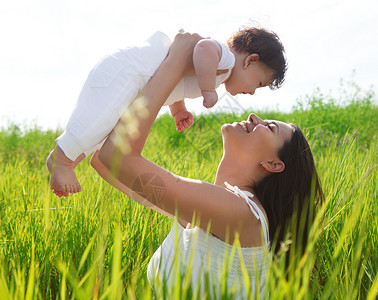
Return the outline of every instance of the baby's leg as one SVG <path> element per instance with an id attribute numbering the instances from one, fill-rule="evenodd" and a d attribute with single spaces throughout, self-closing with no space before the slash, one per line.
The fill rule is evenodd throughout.
<path id="1" fill-rule="evenodd" d="M 63 196 L 67 197 L 71 193 L 76 193 L 81 191 L 81 187 L 77 179 L 74 169 L 82 159 L 86 158 L 84 154 L 79 155 L 77 159 L 73 161 L 66 157 L 66 156 L 58 145 L 49 155 L 46 161 L 47 166 L 50 173 L 50 187 L 54 192 L 57 196 L 62 197 Z"/>
<path id="2" fill-rule="evenodd" d="M 118 121 L 125 109 L 135 98 L 145 85 L 154 71 L 166 56 L 170 46 L 165 43 L 151 40 L 151 44 L 157 42 L 157 47 L 147 44 L 141 48 L 137 47 L 124 49 L 107 56 L 92 69 L 83 87 L 75 108 L 71 116 L 64 133 L 56 140 L 58 147 L 52 152 L 47 160 L 47 164 L 52 177 L 51 188 L 60 195 L 66 195 L 70 192 L 77 192 L 81 190 L 74 171 L 76 160 L 82 153 L 86 153 L 107 137 Z M 153 64 L 147 68 L 149 59 L 151 54 Z M 146 46 L 145 51 L 140 49 Z"/>
<path id="3" fill-rule="evenodd" d="M 58 196 L 67 196 L 71 193 L 76 193 L 82 191 L 74 171 L 75 166 L 97 145 L 107 137 L 118 121 L 123 111 L 136 96 L 141 88 L 135 82 L 134 77 L 127 73 L 127 61 L 122 63 L 114 58 L 121 53 L 119 53 L 105 59 L 93 69 L 83 87 L 76 105 L 65 130 L 56 140 L 57 145 L 56 149 L 51 152 L 47 160 L 47 165 L 51 174 L 50 187 Z"/>

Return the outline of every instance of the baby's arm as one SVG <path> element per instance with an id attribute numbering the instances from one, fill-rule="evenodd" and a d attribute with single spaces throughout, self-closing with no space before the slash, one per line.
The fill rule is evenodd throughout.
<path id="1" fill-rule="evenodd" d="M 194 49 L 193 58 L 193 62 L 197 78 L 202 95 L 204 98 L 203 105 L 208 108 L 212 107 L 217 101 L 218 97 L 215 89 L 217 69 L 222 53 L 221 48 L 217 41 L 210 39 L 204 39 L 199 41 L 196 45 Z"/>
<path id="2" fill-rule="evenodd" d="M 176 128 L 177 131 L 184 131 L 193 125 L 193 116 L 186 108 L 184 100 L 182 100 L 174 103 L 170 105 L 169 106 L 171 113 L 175 120 Z"/>

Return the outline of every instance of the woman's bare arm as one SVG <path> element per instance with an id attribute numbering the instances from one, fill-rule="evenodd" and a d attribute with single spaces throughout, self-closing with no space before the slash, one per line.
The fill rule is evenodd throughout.
<path id="1" fill-rule="evenodd" d="M 129 119 L 121 120 L 109 138 L 100 151 L 99 158 L 106 168 L 113 171 L 114 176 L 123 184 L 144 198 L 148 198 L 151 203 L 171 215 L 178 214 L 179 219 L 190 223 L 195 213 L 200 227 L 206 229 L 209 223 L 212 223 L 210 231 L 224 241 L 228 233 L 231 241 L 236 230 L 242 235 L 244 230 L 250 231 L 251 224 L 255 225 L 259 222 L 254 218 L 243 199 L 223 187 L 197 180 L 183 178 L 172 173 L 143 157 L 141 153 L 152 125 L 162 105 L 187 69 L 191 67 L 193 47 L 200 37 L 196 35 L 181 34 L 177 36 L 172 46 L 168 57 L 159 68 L 146 86 L 142 98 L 136 99 L 129 109 Z M 144 98 L 144 106 L 141 106 Z"/>
<path id="2" fill-rule="evenodd" d="M 101 162 L 98 157 L 98 150 L 91 156 L 91 163 L 92 167 L 96 170 L 101 177 L 107 181 L 113 186 L 123 193 L 131 198 L 140 204 L 145 206 L 167 216 L 173 219 L 173 215 L 169 214 L 163 210 L 158 207 L 154 205 L 147 199 L 134 192 L 129 188 L 114 177 L 111 173 Z"/>

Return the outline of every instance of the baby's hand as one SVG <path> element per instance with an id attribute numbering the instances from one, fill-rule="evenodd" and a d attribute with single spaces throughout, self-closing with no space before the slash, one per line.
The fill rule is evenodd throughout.
<path id="1" fill-rule="evenodd" d="M 210 91 L 206 91 L 202 90 L 201 92 L 204 99 L 203 100 L 203 106 L 207 107 L 205 108 L 210 108 L 215 105 L 218 100 L 218 96 L 215 90 Z"/>
<path id="2" fill-rule="evenodd" d="M 176 126 L 176 130 L 179 132 L 184 131 L 189 128 L 193 125 L 193 116 L 189 111 L 185 110 L 179 110 L 174 116 Z"/>

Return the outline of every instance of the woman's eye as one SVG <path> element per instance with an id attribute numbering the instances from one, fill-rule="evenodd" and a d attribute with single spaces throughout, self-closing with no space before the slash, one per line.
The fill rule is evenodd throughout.
<path id="1" fill-rule="evenodd" d="M 267 125 L 269 129 L 273 132 L 273 129 L 271 125 L 269 124 Z"/>

